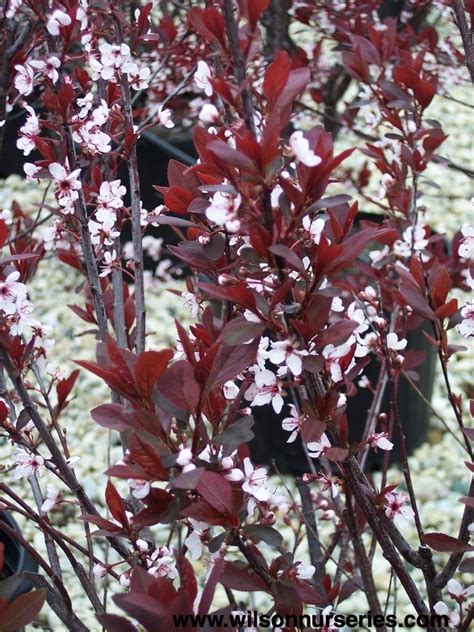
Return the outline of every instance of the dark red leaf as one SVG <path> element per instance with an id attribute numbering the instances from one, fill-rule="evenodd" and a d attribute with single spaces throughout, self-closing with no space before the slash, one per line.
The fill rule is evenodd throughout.
<path id="1" fill-rule="evenodd" d="M 47 594 L 47 589 L 37 589 L 18 596 L 13 602 L 9 604 L 7 608 L 1 612 L 0 626 L 1 632 L 16 632 L 36 619 L 42 608 L 45 602 Z"/>
<path id="2" fill-rule="evenodd" d="M 8 229 L 6 223 L 3 219 L 0 219 L 0 248 L 3 246 L 6 241 L 8 237 Z"/>
<path id="3" fill-rule="evenodd" d="M 200 387 L 194 376 L 194 370 L 190 363 L 185 360 L 180 360 L 171 365 L 157 381 L 156 385 L 160 393 L 174 406 L 180 410 L 186 410 L 192 413 L 196 408 L 200 399 Z"/>
<path id="4" fill-rule="evenodd" d="M 263 94 L 271 103 L 280 95 L 288 80 L 291 67 L 290 60 L 287 51 L 277 51 L 273 61 L 268 67 L 265 72 L 263 87 Z"/>
<path id="5" fill-rule="evenodd" d="M 126 422 L 122 417 L 123 407 L 121 404 L 102 404 L 91 410 L 91 416 L 98 425 L 121 432 L 122 432 L 131 428 L 131 424 Z"/>
<path id="6" fill-rule="evenodd" d="M 412 307 L 414 311 L 418 313 L 425 318 L 431 321 L 436 320 L 436 318 L 432 310 L 419 290 L 415 289 L 415 286 L 410 286 L 405 283 L 401 286 L 401 291 L 408 305 Z"/>
<path id="7" fill-rule="evenodd" d="M 198 610 L 198 614 L 203 615 L 207 614 L 212 604 L 213 597 L 215 592 L 216 586 L 219 581 L 224 564 L 224 558 L 219 556 L 213 565 L 211 572 L 204 587 L 199 604 Z"/>
<path id="8" fill-rule="evenodd" d="M 249 342 L 261 334 L 264 328 L 264 324 L 249 321 L 242 317 L 230 321 L 225 327 L 221 334 L 222 341 L 226 345 L 235 345 Z"/>
<path id="9" fill-rule="evenodd" d="M 79 370 L 74 370 L 68 378 L 60 380 L 56 385 L 57 396 L 58 402 L 58 408 L 62 409 L 65 402 L 75 383 L 77 379 L 79 374 Z"/>
<path id="10" fill-rule="evenodd" d="M 185 517 L 189 517 L 202 522 L 206 522 L 213 525 L 229 527 L 229 517 L 225 514 L 221 514 L 206 502 L 204 501 L 198 501 L 193 503 L 181 511 L 181 515 Z M 236 524 L 231 526 L 237 526 Z"/>
<path id="11" fill-rule="evenodd" d="M 290 266 L 290 267 L 299 272 L 304 273 L 305 269 L 303 264 L 301 260 L 296 254 L 296 253 L 286 246 L 282 244 L 276 244 L 268 249 L 274 254 L 285 259 Z"/>
<path id="12" fill-rule="evenodd" d="M 233 379 L 242 371 L 248 368 L 254 364 L 258 348 L 259 340 L 255 339 L 254 341 L 248 344 L 244 344 L 232 346 L 220 345 L 213 362 L 212 367 L 207 380 L 206 387 L 207 391 L 220 387 L 226 382 Z"/>
<path id="13" fill-rule="evenodd" d="M 466 543 L 456 538 L 443 533 L 435 532 L 431 533 L 425 533 L 422 538 L 424 544 L 435 550 L 440 552 L 459 553 L 474 550 L 474 548 Z"/>
<path id="14" fill-rule="evenodd" d="M 108 480 L 105 492 L 105 498 L 107 506 L 109 509 L 112 516 L 124 527 L 128 525 L 128 520 L 126 516 L 125 506 L 122 499 L 113 484 Z"/>
<path id="15" fill-rule="evenodd" d="M 116 615 L 106 613 L 97 615 L 98 620 L 107 632 L 137 632 L 137 628 L 129 621 L 123 617 Z"/>
<path id="16" fill-rule="evenodd" d="M 139 390 L 147 401 L 150 401 L 154 385 L 158 378 L 165 370 L 173 356 L 173 352 L 168 349 L 161 351 L 143 351 L 138 357 L 135 367 L 135 377 Z"/>
<path id="17" fill-rule="evenodd" d="M 264 581 L 248 566 L 238 562 L 225 562 L 224 567 L 221 573 L 219 581 L 223 586 L 232 590 L 236 590 L 245 592 L 264 591 L 268 591 L 268 588 Z"/>
<path id="18" fill-rule="evenodd" d="M 256 300 L 255 296 L 249 288 L 242 282 L 236 285 L 225 287 L 204 283 L 198 284 L 198 287 L 202 290 L 209 296 L 215 298 L 219 298 L 223 300 L 227 300 L 246 308 L 252 311 L 256 311 Z"/>
<path id="19" fill-rule="evenodd" d="M 232 488 L 231 484 L 221 475 L 210 471 L 205 471 L 202 475 L 196 488 L 197 492 L 215 509 L 220 513 L 225 515 L 231 511 L 234 504 Z"/>
<path id="20" fill-rule="evenodd" d="M 324 330 L 317 336 L 316 341 L 318 348 L 322 349 L 324 347 L 329 344 L 333 344 L 335 347 L 345 343 L 350 336 L 358 326 L 357 322 L 345 319 L 335 323 Z"/>
<path id="21" fill-rule="evenodd" d="M 155 480 L 168 480 L 168 475 L 161 462 L 161 458 L 159 453 L 152 445 L 137 434 L 135 432 L 130 439 L 130 451 L 132 460 L 143 468 L 147 474 L 154 477 Z"/>

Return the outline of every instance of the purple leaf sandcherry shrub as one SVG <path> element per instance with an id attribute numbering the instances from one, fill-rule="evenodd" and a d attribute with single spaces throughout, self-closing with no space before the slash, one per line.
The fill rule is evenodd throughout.
<path id="1" fill-rule="evenodd" d="M 424 358 L 407 344 L 408 333 L 421 326 L 439 363 L 465 464 L 465 486 L 474 472 L 472 440 L 461 398 L 449 381 L 455 331 L 466 338 L 474 334 L 473 302 L 458 303 L 459 291 L 473 288 L 474 228 L 465 223 L 451 241 L 430 229 L 428 209 L 419 200 L 430 164 L 442 160 L 437 152 L 449 133 L 426 113 L 433 99 L 474 69 L 468 23 L 472 2 L 389 1 L 215 0 L 208 2 L 110 2 L 106 0 L 8 0 L 1 12 L 0 147 L 10 123 L 22 116 L 15 145 L 23 153 L 26 179 L 47 185 L 53 199 L 34 214 L 16 204 L 0 212 L 0 422 L 2 439 L 11 442 L 13 479 L 26 479 L 33 490 L 31 503 L 10 484 L 0 482 L 2 508 L 30 520 L 45 538 L 45 557 L 29 546 L 40 567 L 28 576 L 35 589 L 22 624 L 35 618 L 44 598 L 68 631 L 87 630 L 61 569 L 68 562 L 100 624 L 106 631 L 177 630 L 174 614 L 230 613 L 256 602 L 264 612 L 300 616 L 310 605 L 327 615 L 356 593 L 372 615 L 384 615 L 392 596 L 375 588 L 373 554 L 379 549 L 415 614 L 425 618 L 426 628 L 468 630 L 474 615 L 471 589 L 454 578 L 469 551 L 474 508 L 473 488 L 459 501 L 464 505 L 458 533 L 438 533 L 423 524 L 404 434 L 404 427 L 417 419 L 400 419 L 397 396 L 400 380 L 413 377 Z M 81 274 L 82 305 L 71 305 L 73 314 L 88 325 L 91 358 L 75 363 L 108 385 L 108 397 L 91 411 L 92 419 L 122 442 L 123 458 L 110 464 L 100 485 L 106 508 L 92 499 L 77 474 L 67 434 L 68 405 L 80 370 L 65 376 L 45 371 L 51 352 L 46 329 L 37 319 L 27 285 L 33 276 L 45 274 L 51 257 Z M 178 238 L 166 248 L 187 271 L 183 300 L 190 309 L 193 325 L 176 322 L 177 345 L 172 349 L 147 349 L 145 250 L 161 257 L 152 232 L 169 226 Z M 302 440 L 308 473 L 296 482 L 298 498 L 250 454 L 254 410 L 263 405 L 280 415 L 288 443 Z M 163 204 L 144 209 L 137 151 L 149 130 L 172 141 L 174 128 L 191 131 L 198 159 L 192 167 L 171 159 L 165 186 L 156 186 Z M 388 454 L 399 441 L 404 484 L 396 487 L 387 480 L 387 458 L 378 484 L 365 466 L 369 450 Z M 360 442 L 350 441 L 347 403 L 362 388 L 375 394 Z M 72 539 L 53 521 L 53 512 L 64 503 L 85 528 L 83 542 Z M 21 597 L 10 603 L 0 598 L 0 629 L 17 629 L 4 620 Z M 459 28 L 464 51 L 442 29 L 453 19 Z M 307 544 L 304 556 L 282 534 L 283 526 Z M 381 365 L 375 384 L 363 372 L 371 358 Z M 339 153 L 334 138 L 343 132 L 356 141 Z M 416 543 L 404 537 L 406 522 L 416 525 Z M 384 391 L 391 393 L 389 415 L 379 409 Z M 377 213 L 359 216 L 358 199 Z M 470 170 L 445 160 L 445 169 Z M 58 484 L 41 482 L 45 470 Z M 124 232 L 131 231 L 132 243 L 124 246 Z M 102 583 L 112 587 L 112 604 Z M 350 161 L 356 150 L 364 161 Z"/>

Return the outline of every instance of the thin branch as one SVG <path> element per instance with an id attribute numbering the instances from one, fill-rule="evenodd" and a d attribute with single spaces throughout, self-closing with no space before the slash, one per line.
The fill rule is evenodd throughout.
<path id="1" fill-rule="evenodd" d="M 314 509 L 314 505 L 308 485 L 301 479 L 296 479 L 296 485 L 299 491 L 302 504 L 302 512 L 306 528 L 310 558 L 312 564 L 315 568 L 315 572 L 313 578 L 314 586 L 323 599 L 326 597 L 326 591 L 324 583 L 325 573 L 324 556 L 321 548 L 316 519 Z"/>
<path id="2" fill-rule="evenodd" d="M 474 84 L 474 45 L 472 36 L 472 32 L 468 25 L 464 7 L 462 0 L 453 0 L 452 5 L 456 20 L 457 26 L 460 32 L 465 52 L 466 64 L 470 74 L 471 80 Z"/>
<path id="3" fill-rule="evenodd" d="M 357 523 L 352 504 L 350 495 L 347 493 L 346 502 L 346 508 L 344 515 L 354 547 L 354 551 L 362 578 L 364 585 L 369 606 L 372 612 L 377 615 L 382 615 L 382 611 L 374 581 L 371 566 L 359 531 L 357 527 Z M 382 631 L 386 630 L 386 626 L 379 626 Z"/>
<path id="4" fill-rule="evenodd" d="M 247 127 L 255 137 L 256 134 L 252 97 L 249 89 L 246 84 L 246 77 L 245 62 L 239 39 L 238 26 L 234 16 L 233 0 L 223 0 L 223 8 L 226 30 L 233 61 L 235 75 L 241 91 L 244 114 L 244 119 Z"/>
<path id="5" fill-rule="evenodd" d="M 120 81 L 121 93 L 124 106 L 125 126 L 125 133 L 130 136 L 132 144 L 127 161 L 130 189 L 132 234 L 135 288 L 134 293 L 136 317 L 136 326 L 135 347 L 137 354 L 145 350 L 146 322 L 144 280 L 144 259 L 142 241 L 141 210 L 141 200 L 136 143 L 134 130 L 133 111 L 129 84 L 127 74 L 123 73 Z M 118 18 L 116 18 L 116 29 L 119 42 L 125 41 L 123 37 L 122 26 Z"/>

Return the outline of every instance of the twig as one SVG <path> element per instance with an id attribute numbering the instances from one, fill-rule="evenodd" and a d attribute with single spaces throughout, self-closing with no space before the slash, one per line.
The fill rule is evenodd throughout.
<path id="1" fill-rule="evenodd" d="M 431 403 L 422 392 L 415 383 L 404 370 L 403 367 L 401 372 L 403 376 L 417 394 L 422 400 L 429 409 L 432 414 L 442 423 L 447 431 L 461 447 L 465 450 L 466 446 L 462 443 L 443 418 L 433 407 Z"/>
<path id="2" fill-rule="evenodd" d="M 472 32 L 469 28 L 466 17 L 465 11 L 462 0 L 453 0 L 452 5 L 454 13 L 456 17 L 456 22 L 461 35 L 465 53 L 466 60 L 466 64 L 468 68 L 472 82 L 474 82 L 474 47 L 472 37 Z"/>
<path id="3" fill-rule="evenodd" d="M 382 615 L 382 610 L 378 597 L 369 560 L 359 531 L 357 527 L 356 519 L 352 505 L 350 494 L 347 494 L 346 501 L 346 509 L 344 513 L 345 520 L 354 546 L 354 551 L 363 581 L 369 606 L 373 613 Z M 381 631 L 386 630 L 386 625 L 380 627 Z"/>
<path id="4" fill-rule="evenodd" d="M 434 579 L 434 583 L 441 589 L 445 587 L 448 581 L 452 578 L 458 567 L 465 553 L 452 553 L 443 571 Z M 465 543 L 469 543 L 470 537 L 469 527 L 474 520 L 474 509 L 466 504 L 463 514 L 459 531 L 457 538 Z M 474 478 L 472 478 L 468 495 L 469 499 L 474 497 Z"/>
<path id="5" fill-rule="evenodd" d="M 234 16 L 233 0 L 223 0 L 223 10 L 228 40 L 233 60 L 235 76 L 242 94 L 242 101 L 244 113 L 244 119 L 247 127 L 255 137 L 256 132 L 253 109 L 252 97 L 249 89 L 246 84 L 246 79 L 245 62 L 239 40 L 238 26 Z"/>
<path id="6" fill-rule="evenodd" d="M 313 581 L 316 589 L 323 599 L 326 597 L 326 591 L 324 583 L 325 573 L 324 558 L 320 543 L 317 524 L 314 511 L 314 506 L 309 487 L 303 480 L 298 478 L 296 481 L 296 485 L 299 491 L 302 504 L 302 512 L 306 528 L 306 532 L 308 540 L 309 553 L 312 565 L 315 567 L 315 572 L 313 577 Z"/>
<path id="7" fill-rule="evenodd" d="M 101 341 L 106 341 L 108 330 L 107 320 L 100 282 L 97 260 L 91 238 L 88 222 L 86 204 L 82 187 L 78 191 L 78 198 L 75 202 L 76 215 L 79 220 L 81 228 L 81 243 L 86 269 L 99 330 L 99 336 Z M 69 166 L 72 171 L 78 168 L 78 167 L 72 132 L 69 126 L 66 126 L 66 136 L 68 151 Z"/>
<path id="8" fill-rule="evenodd" d="M 121 93 L 124 106 L 125 126 L 125 132 L 131 135 L 132 143 L 127 161 L 130 189 L 132 234 L 135 289 L 134 293 L 136 317 L 136 324 L 135 347 L 137 353 L 144 351 L 145 345 L 146 324 L 144 278 L 144 261 L 142 241 L 140 184 L 139 180 L 138 163 L 130 89 L 127 74 L 123 73 L 120 81 Z M 116 29 L 119 42 L 125 41 L 123 37 L 122 25 L 116 16 Z"/>

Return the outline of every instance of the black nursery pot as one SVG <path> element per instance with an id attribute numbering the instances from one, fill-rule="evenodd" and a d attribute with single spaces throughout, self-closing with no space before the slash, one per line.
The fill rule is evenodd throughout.
<path id="1" fill-rule="evenodd" d="M 31 590 L 33 586 L 30 581 L 22 576 L 22 573 L 27 572 L 37 573 L 38 568 L 38 564 L 30 554 L 13 538 L 3 529 L 2 523 L 6 523 L 9 527 L 19 533 L 21 533 L 18 525 L 9 512 L 5 511 L 0 511 L 0 541 L 4 546 L 4 561 L 3 568 L 0 575 L 0 580 L 10 579 L 15 581 L 10 581 L 6 593 L 1 595 L 11 601 L 18 596 Z M 0 582 L 0 588 L 2 587 L 1 580 Z"/>

